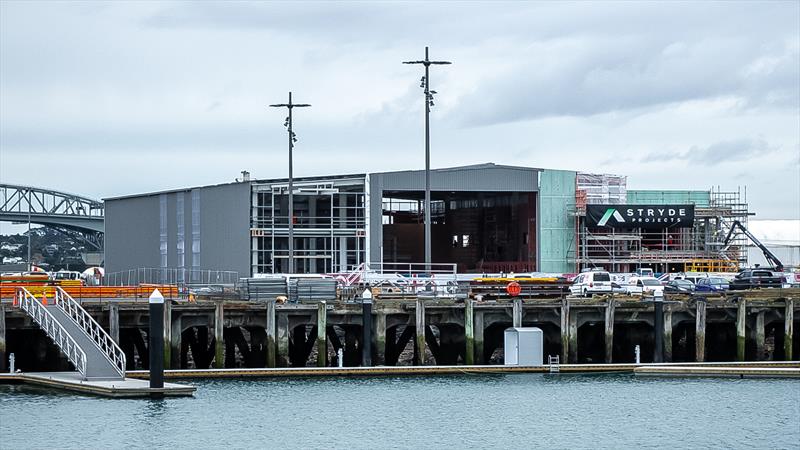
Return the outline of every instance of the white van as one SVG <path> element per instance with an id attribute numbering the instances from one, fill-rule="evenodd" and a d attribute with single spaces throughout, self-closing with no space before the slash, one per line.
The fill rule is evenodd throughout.
<path id="1" fill-rule="evenodd" d="M 575 278 L 572 286 L 570 286 L 570 290 L 571 294 L 579 296 L 590 296 L 594 294 L 610 294 L 612 291 L 611 277 L 608 271 L 591 271 L 581 273 Z"/>
<path id="2" fill-rule="evenodd" d="M 639 295 L 646 294 L 659 296 L 663 296 L 664 291 L 664 287 L 659 280 L 653 277 L 631 277 L 626 288 L 626 292 L 630 295 L 638 294 Z"/>

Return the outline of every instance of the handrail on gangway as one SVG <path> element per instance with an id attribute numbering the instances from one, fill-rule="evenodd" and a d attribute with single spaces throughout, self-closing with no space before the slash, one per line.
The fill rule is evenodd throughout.
<path id="1" fill-rule="evenodd" d="M 60 287 L 56 287 L 55 296 L 55 304 L 63 310 L 86 334 L 98 347 L 104 355 L 113 365 L 122 378 L 125 378 L 126 361 L 126 357 L 123 351 L 111 337 L 91 316 L 80 304 Z"/>
<path id="2" fill-rule="evenodd" d="M 17 296 L 20 308 L 26 312 L 45 332 L 57 345 L 85 380 L 87 360 L 85 352 L 78 345 L 74 339 L 52 315 L 40 301 L 24 287 L 17 287 Z"/>

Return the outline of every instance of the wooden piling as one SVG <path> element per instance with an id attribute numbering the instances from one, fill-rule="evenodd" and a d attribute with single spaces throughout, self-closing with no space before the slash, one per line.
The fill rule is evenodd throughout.
<path id="1" fill-rule="evenodd" d="M 484 313 L 481 311 L 474 311 L 474 325 L 473 329 L 474 335 L 474 342 L 475 364 L 485 364 L 484 353 Z"/>
<path id="2" fill-rule="evenodd" d="M 170 367 L 173 369 L 179 369 L 186 368 L 181 366 L 182 329 L 182 318 L 180 315 L 172 316 L 171 323 L 171 335 L 170 339 L 171 347 L 171 353 Z"/>
<path id="3" fill-rule="evenodd" d="M 696 362 L 705 362 L 705 343 L 706 321 L 706 307 L 707 305 L 705 299 L 696 301 L 696 324 L 695 347 L 695 358 Z"/>
<path id="4" fill-rule="evenodd" d="M 762 310 L 757 313 L 755 330 L 756 352 L 757 353 L 756 358 L 757 361 L 761 361 L 765 359 L 765 311 Z"/>
<path id="5" fill-rule="evenodd" d="M 275 308 L 275 300 L 267 300 L 266 305 L 266 367 L 272 368 L 276 367 L 276 331 Z"/>
<path id="6" fill-rule="evenodd" d="M 785 314 L 784 347 L 785 361 L 793 361 L 793 326 L 794 304 L 794 300 L 790 298 L 786 298 Z"/>
<path id="7" fill-rule="evenodd" d="M 215 347 L 214 368 L 224 368 L 224 340 L 223 336 L 224 316 L 223 303 L 220 299 L 215 302 L 214 338 L 215 336 Z"/>
<path id="8" fill-rule="evenodd" d="M 7 358 L 6 335 L 6 322 L 5 317 L 6 313 L 4 304 L 0 303 L 0 372 L 5 372 L 7 369 Z"/>
<path id="9" fill-rule="evenodd" d="M 164 302 L 163 313 L 163 329 L 164 351 L 164 369 L 175 369 L 171 366 L 172 356 L 172 319 L 171 315 L 172 305 L 170 300 L 166 299 Z"/>
<path id="10" fill-rule="evenodd" d="M 560 315 L 560 328 L 562 349 L 561 350 L 560 360 L 565 363 L 568 359 L 569 351 L 569 301 L 565 297 L 562 301 Z"/>
<path id="11" fill-rule="evenodd" d="M 276 365 L 279 367 L 288 367 L 290 362 L 289 355 L 289 323 L 288 314 L 284 313 L 285 314 L 276 314 L 277 349 L 277 358 Z"/>
<path id="12" fill-rule="evenodd" d="M 664 362 L 672 362 L 672 311 L 671 306 L 667 304 L 664 311 L 664 331 L 663 350 Z"/>
<path id="13" fill-rule="evenodd" d="M 523 314 L 522 303 L 522 299 L 518 298 L 513 299 L 512 318 L 513 327 L 522 327 L 522 318 Z"/>
<path id="14" fill-rule="evenodd" d="M 109 305 L 109 333 L 113 341 L 119 345 L 120 341 L 119 336 L 119 305 L 112 300 Z"/>
<path id="15" fill-rule="evenodd" d="M 472 298 L 468 298 L 465 300 L 464 313 L 465 337 L 465 353 L 464 364 L 473 366 L 475 353 L 474 346 L 474 304 Z"/>
<path id="16" fill-rule="evenodd" d="M 577 331 L 578 325 L 578 316 L 577 311 L 570 313 L 569 320 L 569 363 L 577 363 L 578 359 L 578 350 L 577 341 L 578 335 Z"/>
<path id="17" fill-rule="evenodd" d="M 416 311 L 415 320 L 417 352 L 417 359 L 416 364 L 421 366 L 425 364 L 425 350 L 426 346 L 425 333 L 425 329 L 426 325 L 425 320 L 425 305 L 423 300 L 418 298 L 416 301 Z"/>
<path id="18" fill-rule="evenodd" d="M 375 358 L 374 365 L 386 365 L 386 343 L 387 337 L 386 322 L 387 318 L 385 313 L 381 310 L 377 310 L 374 324 L 375 328 L 373 336 L 374 340 Z"/>
<path id="19" fill-rule="evenodd" d="M 613 299 L 609 299 L 605 309 L 605 363 L 612 363 L 613 359 L 613 341 L 614 329 L 615 307 L 615 303 Z"/>
<path id="20" fill-rule="evenodd" d="M 317 306 L 317 367 L 327 367 L 327 335 L 326 331 L 327 327 L 327 303 L 324 301 L 320 301 Z"/>
<path id="21" fill-rule="evenodd" d="M 743 298 L 738 298 L 736 324 L 737 346 L 737 361 L 745 361 L 746 357 L 745 351 L 746 347 L 746 300 Z"/>

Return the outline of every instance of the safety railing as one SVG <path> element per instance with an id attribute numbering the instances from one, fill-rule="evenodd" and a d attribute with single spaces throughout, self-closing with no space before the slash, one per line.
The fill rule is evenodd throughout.
<path id="1" fill-rule="evenodd" d="M 81 305 L 62 289 L 57 286 L 55 294 L 55 304 L 63 310 L 87 335 L 98 347 L 104 355 L 113 365 L 122 378 L 125 378 L 126 358 L 124 353 L 111 337 L 91 316 Z"/>
<path id="2" fill-rule="evenodd" d="M 52 315 L 42 303 L 25 288 L 20 287 L 17 290 L 16 300 L 19 304 L 20 308 L 28 314 L 55 343 L 61 350 L 68 359 L 75 366 L 77 371 L 85 378 L 87 361 L 85 352 L 80 348 L 74 339 Z"/>

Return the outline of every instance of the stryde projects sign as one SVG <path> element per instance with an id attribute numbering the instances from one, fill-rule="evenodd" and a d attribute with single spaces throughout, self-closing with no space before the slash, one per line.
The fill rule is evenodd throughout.
<path id="1" fill-rule="evenodd" d="M 587 205 L 586 218 L 586 225 L 591 227 L 626 228 L 636 228 L 655 229 L 692 227 L 694 218 L 694 204 L 686 205 Z"/>

